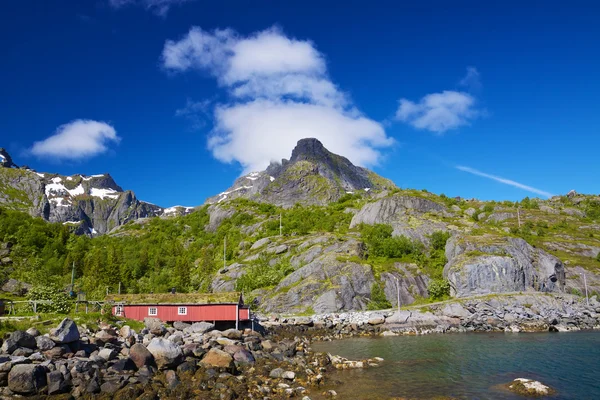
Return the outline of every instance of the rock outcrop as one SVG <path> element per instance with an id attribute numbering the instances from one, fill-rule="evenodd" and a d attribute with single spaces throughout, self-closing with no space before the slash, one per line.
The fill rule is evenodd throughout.
<path id="1" fill-rule="evenodd" d="M 563 264 L 559 259 L 539 249 L 534 248 L 523 239 L 507 237 L 497 237 L 490 235 L 486 235 L 478 237 L 454 237 L 449 240 L 446 246 L 446 255 L 448 262 L 444 270 L 444 275 L 450 283 L 452 296 L 465 297 L 481 294 L 515 292 L 527 291 L 556 292 L 563 291 L 565 284 L 565 272 Z"/>

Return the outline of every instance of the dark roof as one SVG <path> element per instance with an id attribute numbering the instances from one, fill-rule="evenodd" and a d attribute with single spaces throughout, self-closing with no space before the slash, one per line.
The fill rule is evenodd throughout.
<path id="1" fill-rule="evenodd" d="M 110 302 L 130 304 L 227 304 L 237 304 L 240 300 L 241 292 L 225 292 L 223 293 L 177 293 L 173 294 L 169 293 L 149 294 L 111 294 L 106 297 L 106 301 Z"/>

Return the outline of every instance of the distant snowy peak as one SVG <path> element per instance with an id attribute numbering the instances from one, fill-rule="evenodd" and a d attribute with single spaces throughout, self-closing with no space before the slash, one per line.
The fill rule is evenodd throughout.
<path id="1" fill-rule="evenodd" d="M 254 195 L 259 195 L 261 191 L 265 189 L 269 184 L 275 180 L 275 177 L 269 175 L 265 170 L 261 172 L 252 172 L 237 179 L 232 187 L 226 191 L 222 192 L 206 201 L 210 204 L 219 203 L 224 201 L 234 199 L 240 197 L 250 197 Z"/>

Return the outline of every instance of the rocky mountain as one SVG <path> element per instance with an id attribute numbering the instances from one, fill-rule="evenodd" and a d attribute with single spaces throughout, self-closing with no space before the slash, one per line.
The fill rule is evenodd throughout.
<path id="1" fill-rule="evenodd" d="M 31 215 L 41 217 L 50 222 L 59 222 L 72 227 L 74 232 L 91 236 L 104 234 L 132 220 L 149 217 L 182 215 L 191 212 L 193 208 L 177 206 L 166 209 L 137 199 L 131 190 L 124 191 L 109 174 L 102 174 L 89 176 L 81 175 L 65 176 L 52 173 L 39 173 L 25 166 L 20 168 L 14 164 L 11 157 L 4 149 L 0 149 L 0 205 L 10 208 L 26 211 Z"/>
<path id="2" fill-rule="evenodd" d="M 368 192 L 395 188 L 394 183 L 384 178 L 367 169 L 353 165 L 347 158 L 334 154 L 327 150 L 319 140 L 312 138 L 307 138 L 299 141 L 293 150 L 290 160 L 283 159 L 280 163 L 273 163 L 263 172 L 253 172 L 237 179 L 232 187 L 206 201 L 207 204 L 216 204 L 237 198 L 245 198 L 260 202 L 268 203 L 287 208 L 291 207 L 298 203 L 305 205 L 325 205 L 337 200 L 345 194 L 361 191 Z"/>

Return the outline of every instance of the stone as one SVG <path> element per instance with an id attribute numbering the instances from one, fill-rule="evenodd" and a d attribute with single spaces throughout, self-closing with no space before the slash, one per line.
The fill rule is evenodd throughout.
<path id="1" fill-rule="evenodd" d="M 275 368 L 270 372 L 269 377 L 274 378 L 282 378 L 282 376 L 285 371 L 284 369 L 280 368 Z"/>
<path id="2" fill-rule="evenodd" d="M 152 334 L 162 336 L 160 335 L 164 335 L 167 331 L 164 325 L 160 319 L 151 317 L 146 317 L 145 319 L 144 317 L 144 322 L 146 329 L 148 329 Z"/>
<path id="3" fill-rule="evenodd" d="M 218 368 L 225 368 L 229 369 L 233 367 L 233 360 L 232 356 L 225 352 L 216 348 L 211 348 L 201 361 L 201 364 L 207 367 Z"/>
<path id="4" fill-rule="evenodd" d="M 31 356 L 34 352 L 32 349 L 24 347 L 19 347 L 11 354 L 14 356 L 20 356 L 27 357 Z"/>
<path id="5" fill-rule="evenodd" d="M 55 342 L 48 337 L 44 336 L 37 336 L 35 339 L 37 348 L 41 351 L 46 351 L 51 349 L 55 346 Z"/>
<path id="6" fill-rule="evenodd" d="M 161 338 L 153 338 L 146 348 L 154 357 L 156 364 L 160 369 L 177 366 L 182 360 L 183 355 L 179 346 L 169 340 Z"/>
<path id="7" fill-rule="evenodd" d="M 466 309 L 459 303 L 450 303 L 445 306 L 442 310 L 442 314 L 449 317 L 454 318 L 466 318 L 471 317 L 472 313 Z"/>
<path id="8" fill-rule="evenodd" d="M 199 333 L 203 334 L 213 330 L 216 326 L 212 323 L 206 322 L 198 322 L 191 325 L 191 326 L 184 329 L 184 332 L 191 333 Z"/>
<path id="9" fill-rule="evenodd" d="M 238 340 L 242 338 L 242 332 L 238 330 L 234 329 L 229 329 L 222 332 L 222 336 L 223 336 L 229 339 L 233 339 Z"/>
<path id="10" fill-rule="evenodd" d="M 173 327 L 178 330 L 182 331 L 187 328 L 191 326 L 191 324 L 180 321 L 176 321 L 173 323 Z"/>
<path id="11" fill-rule="evenodd" d="M 165 372 L 165 380 L 167 384 L 167 389 L 171 390 L 175 389 L 180 383 L 179 379 L 176 374 L 174 370 L 169 370 Z"/>
<path id="12" fill-rule="evenodd" d="M 18 347 L 17 343 L 11 338 L 5 339 L 0 349 L 3 354 L 12 354 L 12 352 L 16 350 Z"/>
<path id="13" fill-rule="evenodd" d="M 108 361 L 112 360 L 116 358 L 118 353 L 114 350 L 109 348 L 104 348 L 99 351 L 98 356 L 99 356 L 105 360 Z"/>
<path id="14" fill-rule="evenodd" d="M 197 370 L 198 368 L 194 362 L 186 361 L 178 366 L 177 368 L 177 372 L 180 373 L 189 373 L 194 374 Z"/>
<path id="15" fill-rule="evenodd" d="M 536 397 L 543 396 L 548 396 L 554 394 L 555 390 L 541 383 L 541 382 L 525 378 L 517 378 L 509 385 L 509 389 L 514 392 L 521 395 L 528 396 Z"/>
<path id="16" fill-rule="evenodd" d="M 119 336 L 125 339 L 127 339 L 133 336 L 135 332 L 132 330 L 130 326 L 126 325 L 125 325 L 121 327 L 119 331 Z"/>
<path id="17" fill-rule="evenodd" d="M 33 394 L 39 392 L 47 383 L 46 371 L 43 366 L 30 364 L 14 365 L 8 375 L 8 386 L 11 391 L 20 394 Z"/>
<path id="18" fill-rule="evenodd" d="M 138 369 L 136 365 L 132 359 L 128 357 L 126 358 L 122 358 L 118 360 L 112 365 L 109 367 L 109 371 L 113 371 L 118 373 L 122 373 L 128 371 L 137 371 Z"/>
<path id="19" fill-rule="evenodd" d="M 294 380 L 295 378 L 295 372 L 291 371 L 285 371 L 281 374 L 281 378 L 289 380 Z"/>
<path id="20" fill-rule="evenodd" d="M 46 376 L 48 395 L 53 395 L 68 392 L 70 386 L 69 382 L 66 382 L 63 375 L 60 371 L 53 371 L 46 374 Z"/>
<path id="21" fill-rule="evenodd" d="M 405 310 L 401 310 L 394 312 L 391 316 L 387 317 L 385 323 L 388 324 L 401 324 L 406 323 L 411 316 L 413 314 L 409 311 Z"/>
<path id="22" fill-rule="evenodd" d="M 242 364 L 253 364 L 255 361 L 255 359 L 251 352 L 245 349 L 240 349 L 233 354 L 233 358 L 235 362 Z"/>
<path id="23" fill-rule="evenodd" d="M 260 239 L 254 243 L 251 247 L 251 250 L 255 250 L 260 248 L 272 242 L 271 241 L 269 238 L 262 238 L 264 239 Z"/>
<path id="24" fill-rule="evenodd" d="M 385 322 L 385 318 L 383 315 L 379 314 L 373 314 L 375 315 L 371 315 L 368 321 L 368 324 L 373 325 L 379 325 L 384 323 Z"/>
<path id="25" fill-rule="evenodd" d="M 51 332 L 50 337 L 56 344 L 70 343 L 74 342 L 80 339 L 80 334 L 78 329 L 74 321 L 68 318 L 64 318 L 61 322 L 58 327 Z"/>
<path id="26" fill-rule="evenodd" d="M 32 327 L 28 329 L 27 328 L 26 333 L 27 333 L 35 338 L 36 337 L 40 335 L 40 332 L 34 327 Z"/>
<path id="27" fill-rule="evenodd" d="M 130 349 L 129 356 L 133 361 L 138 368 L 142 368 L 144 366 L 148 366 L 155 365 L 154 357 L 150 351 L 142 344 L 136 343 Z"/>

